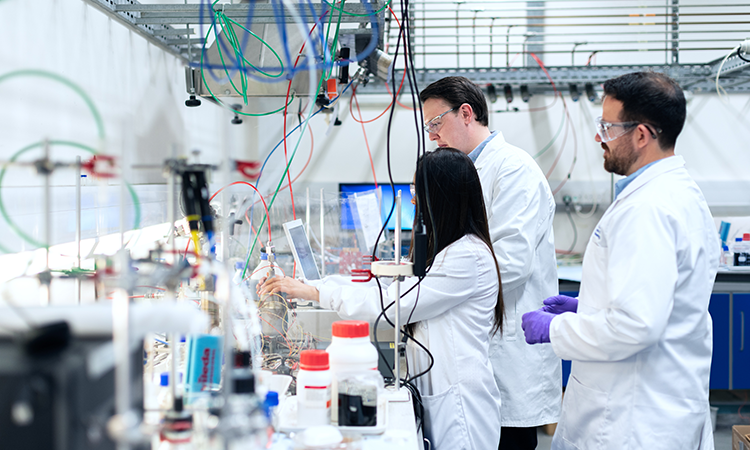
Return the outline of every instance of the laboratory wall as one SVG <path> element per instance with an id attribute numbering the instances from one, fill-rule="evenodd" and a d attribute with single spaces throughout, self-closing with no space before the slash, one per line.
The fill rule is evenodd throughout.
<path id="1" fill-rule="evenodd" d="M 574 103 L 566 94 L 565 104 L 551 96 L 534 96 L 527 105 L 517 98 L 509 106 L 501 99 L 491 105 L 490 129 L 502 132 L 506 140 L 534 155 L 556 194 L 558 209 L 555 225 L 557 248 L 566 251 L 583 251 L 594 226 L 610 202 L 612 182 L 621 179 L 603 170 L 602 148 L 594 141 L 594 119 L 601 115 L 601 105 L 582 98 Z M 725 103 L 711 93 L 695 95 L 688 93 L 688 114 L 684 130 L 677 142 L 676 153 L 684 157 L 689 171 L 703 190 L 715 217 L 750 215 L 750 182 L 747 173 L 750 166 L 750 152 L 746 151 L 746 136 L 750 129 L 747 119 L 750 108 L 750 95 L 732 94 Z M 334 126 L 324 117 L 315 117 L 309 122 L 314 142 L 313 157 L 293 187 L 299 192 L 307 186 L 337 191 L 339 183 L 374 182 L 365 137 L 366 133 L 378 182 L 385 183 L 388 179 L 388 113 L 376 121 L 362 125 L 353 119 L 360 119 L 355 106 L 352 114 L 345 103 L 340 105 L 338 115 L 341 125 Z M 412 112 L 397 105 L 391 125 L 390 146 L 391 168 L 395 182 L 409 182 L 413 175 L 417 149 L 417 133 Z M 243 126 L 254 127 L 260 135 L 268 136 L 266 144 L 261 138 L 259 154 L 264 157 L 280 139 L 282 126 L 278 117 L 270 117 Z M 269 159 L 260 185 L 267 190 L 275 189 L 285 165 L 283 150 L 280 146 Z M 390 103 L 390 97 L 357 95 L 364 121 L 378 116 Z M 309 132 L 303 137 L 290 170 L 293 179 L 307 164 L 310 148 Z M 287 141 L 290 156 L 299 138 L 295 132 Z M 562 200 L 565 195 L 571 196 L 572 204 L 567 208 Z M 402 96 L 401 103 L 408 106 L 408 96 Z M 435 143 L 427 142 L 426 149 L 435 148 Z M 506 106 L 520 111 L 506 111 Z M 548 106 L 545 110 L 530 112 Z"/>
<path id="2" fill-rule="evenodd" d="M 230 115 L 213 104 L 191 110 L 184 107 L 185 80 L 183 63 L 107 17 L 81 0 L 0 1 L 0 28 L 9 39 L 0 52 L 0 160 L 30 162 L 40 159 L 47 148 L 54 164 L 72 164 L 79 155 L 85 163 L 97 152 L 115 156 L 117 160 L 112 177 L 95 181 L 85 178 L 82 184 L 82 238 L 90 238 L 166 221 L 166 190 L 161 168 L 165 157 L 186 155 L 198 160 L 191 150 L 198 149 L 204 154 L 221 154 L 227 133 L 221 133 L 221 123 L 229 123 Z M 3 170 L 0 182 L 4 220 L 0 220 L 0 244 L 5 254 L 43 246 L 45 239 L 44 179 L 34 167 L 13 165 Z M 77 175 L 74 167 L 59 167 L 50 175 L 51 243 L 72 242 L 75 237 L 75 184 Z M 122 187 L 121 179 L 125 179 L 133 189 Z M 120 203 L 125 203 L 124 217 L 120 217 Z"/>
<path id="3" fill-rule="evenodd" d="M 287 160 L 298 206 L 306 190 L 336 192 L 341 182 L 388 182 L 389 171 L 396 183 L 411 181 L 420 140 L 425 138 L 418 123 L 424 119 L 410 109 L 411 95 L 403 95 L 392 113 L 387 110 L 392 100 L 387 95 L 367 95 L 363 86 L 357 96 L 359 107 L 350 104 L 349 92 L 343 95 L 333 113 L 321 113 L 303 123 L 314 109 L 305 97 L 290 103 L 286 130 L 305 124 L 304 134 L 294 131 L 283 145 L 283 116 L 244 117 L 242 125 L 231 125 L 232 114 L 205 100 L 199 108 L 186 108 L 184 64 L 80 0 L 0 0 L 0 28 L 11 38 L 0 53 L 0 160 L 34 161 L 48 148 L 54 161 L 73 162 L 76 156 L 88 159 L 92 150 L 118 156 L 118 178 L 83 184 L 83 238 L 166 221 L 166 186 L 160 166 L 166 157 L 184 156 L 195 162 L 219 164 L 228 157 L 266 162 L 258 186 L 265 195 L 284 187 L 281 180 Z M 509 105 L 501 98 L 491 105 L 490 129 L 502 131 L 506 140 L 535 156 L 555 192 L 558 206 L 555 228 L 558 250 L 582 252 L 595 224 L 610 201 L 613 178 L 602 169 L 602 151 L 594 141 L 593 120 L 601 114 L 601 105 L 582 98 L 574 103 L 565 90 L 562 97 L 536 95 L 526 104 L 517 93 Z M 716 216 L 750 216 L 750 184 L 746 175 L 750 162 L 750 153 L 745 150 L 750 96 L 731 94 L 723 102 L 713 92 L 688 93 L 688 118 L 676 152 L 684 156 L 691 174 L 701 186 Z M 0 175 L 0 192 L 5 220 L 0 221 L 0 243 L 6 253 L 32 249 L 45 239 L 44 180 L 33 167 L 12 166 Z M 61 167 L 51 175 L 52 243 L 69 242 L 75 238 L 75 170 Z M 261 112 L 279 108 L 283 98 L 250 99 L 246 110 Z M 212 189 L 237 179 L 215 176 Z M 569 64 L 551 55 L 548 64 Z M 132 192 L 120 183 L 120 175 L 132 185 Z M 278 195 L 289 200 L 289 188 L 282 189 Z M 19 229 L 30 239 L 19 238 Z M 562 199 L 571 196 L 569 207 Z M 120 204 L 126 205 L 122 218 Z M 705 55 L 707 61 L 718 55 Z"/>

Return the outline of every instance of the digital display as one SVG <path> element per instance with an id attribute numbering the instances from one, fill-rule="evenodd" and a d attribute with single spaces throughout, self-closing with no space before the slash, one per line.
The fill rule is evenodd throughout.
<path id="1" fill-rule="evenodd" d="M 303 226 L 299 226 L 292 226 L 288 228 L 288 234 L 293 246 L 304 276 L 308 280 L 317 280 L 321 278 L 315 262 L 312 251 Z"/>
<path id="2" fill-rule="evenodd" d="M 411 202 L 410 183 L 399 183 L 394 185 L 396 192 L 401 191 L 402 202 L 401 209 L 401 230 L 411 230 L 413 224 L 415 212 L 415 207 Z M 349 184 L 342 183 L 338 186 L 343 199 L 351 197 L 355 194 L 368 192 L 376 189 L 374 184 L 355 183 Z M 393 192 L 389 184 L 383 184 L 378 186 L 382 194 L 381 213 L 381 220 L 384 221 L 388 216 L 394 201 Z M 357 228 L 351 209 L 351 202 L 343 202 L 341 210 L 341 228 L 345 230 L 352 230 Z M 394 230 L 396 222 L 396 211 L 394 210 L 393 214 L 387 224 L 387 230 Z"/>

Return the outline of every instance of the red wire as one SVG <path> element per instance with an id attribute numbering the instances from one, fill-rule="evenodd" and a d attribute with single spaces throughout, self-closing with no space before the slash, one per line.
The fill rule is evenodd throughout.
<path id="1" fill-rule="evenodd" d="M 365 129 L 364 122 L 360 121 L 359 122 L 361 125 L 367 150 L 368 155 L 372 170 L 375 187 L 378 190 L 378 184 L 377 180 L 370 148 Z M 354 87 L 352 93 L 352 100 L 356 105 L 360 120 L 362 116 L 360 108 L 356 95 L 356 87 Z"/>
<path id="2" fill-rule="evenodd" d="M 188 239 L 188 242 L 184 253 L 186 258 L 188 252 L 191 241 L 192 240 Z"/>
<path id="3" fill-rule="evenodd" d="M 286 172 L 290 194 L 292 207 L 293 217 L 296 221 L 296 210 L 294 202 L 294 198 L 289 168 L 289 163 L 287 153 L 287 139 L 286 135 L 287 123 L 287 110 L 289 102 L 288 100 L 293 79 L 290 79 L 288 84 L 283 115 L 284 116 L 283 125 L 283 140 L 285 160 L 287 169 Z M 293 67 L 296 68 L 306 44 L 306 39 L 303 43 L 297 56 Z M 307 38 L 309 38 L 317 25 L 317 21 L 311 28 Z M 329 12 L 325 10 L 318 20 L 319 22 Z M 296 271 L 296 260 L 293 266 L 293 273 L 292 277 L 294 278 Z M 270 228 L 269 226 L 269 242 L 270 240 Z"/>
<path id="4" fill-rule="evenodd" d="M 530 53 L 530 54 L 544 72 L 551 84 L 555 93 L 561 97 L 568 123 L 572 131 L 574 142 L 574 156 L 569 170 L 567 175 L 559 185 L 552 191 L 553 195 L 557 194 L 567 182 L 576 163 L 577 157 L 577 138 L 565 99 L 558 91 L 554 82 L 543 63 L 534 53 Z M 562 154 L 564 147 L 561 148 L 546 177 L 548 177 L 556 166 Z M 566 127 L 566 136 L 568 130 Z"/>
<path id="5" fill-rule="evenodd" d="M 226 188 L 233 185 L 242 184 L 249 186 L 258 193 L 259 197 L 263 204 L 266 214 L 269 242 L 271 239 L 271 234 L 270 217 L 268 209 L 265 201 L 263 197 L 256 187 L 250 183 L 245 181 L 236 181 L 225 186 L 221 188 L 217 191 L 209 198 L 209 202 L 213 200 L 217 194 L 218 194 Z"/>
<path id="6" fill-rule="evenodd" d="M 412 111 L 414 109 L 401 103 L 398 99 L 404 79 L 406 72 L 405 70 L 402 78 L 401 85 L 396 96 L 396 103 L 403 108 Z M 394 12 L 389 6 L 388 8 L 395 20 L 400 30 L 401 26 L 397 16 Z M 390 91 L 390 87 L 388 83 L 385 83 L 388 92 L 392 97 L 392 92 Z M 404 50 L 405 52 L 409 50 L 407 46 Z"/>
<path id="7" fill-rule="evenodd" d="M 373 122 L 383 116 L 390 109 L 393 104 L 393 96 L 390 104 L 386 107 L 384 111 L 374 118 L 366 121 L 362 121 L 358 119 L 354 116 L 352 107 L 352 103 L 350 100 L 349 107 L 350 113 L 353 119 L 354 120 L 360 123 L 369 123 Z M 403 86 L 406 74 L 406 70 L 404 70 L 403 76 L 395 97 L 397 99 L 400 94 L 401 90 Z M 389 9 L 398 23 L 398 19 L 395 14 L 389 6 Z M 385 83 L 389 94 L 391 93 L 388 83 Z M 399 103 L 398 104 L 407 109 L 411 110 L 413 109 Z M 399 26 L 400 29 L 400 23 Z"/>

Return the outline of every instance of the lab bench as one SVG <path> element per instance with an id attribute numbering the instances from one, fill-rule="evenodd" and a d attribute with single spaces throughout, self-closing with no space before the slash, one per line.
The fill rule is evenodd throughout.
<path id="1" fill-rule="evenodd" d="M 750 389 L 750 342 L 746 342 L 746 334 L 750 333 L 750 310 L 750 270 L 723 270 L 717 273 L 709 305 L 709 312 L 713 320 L 713 352 L 710 376 L 710 389 L 722 390 L 733 389 Z M 580 286 L 579 282 L 559 279 L 559 294 L 577 297 Z M 570 361 L 563 360 L 563 386 L 566 386 L 570 371 Z"/>

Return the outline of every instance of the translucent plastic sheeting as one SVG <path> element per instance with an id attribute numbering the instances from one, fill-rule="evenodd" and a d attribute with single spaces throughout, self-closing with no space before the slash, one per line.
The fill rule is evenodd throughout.
<path id="1" fill-rule="evenodd" d="M 321 191 L 310 192 L 309 200 L 304 190 L 295 191 L 295 202 L 294 215 L 290 196 L 280 194 L 269 209 L 271 236 L 276 262 L 284 274 L 299 276 L 299 270 L 295 270 L 293 257 L 283 229 L 283 224 L 299 218 L 303 221 L 317 265 L 322 275 L 341 274 L 350 274 L 352 269 L 362 268 L 362 256 L 370 255 L 377 239 L 380 248 L 385 248 L 388 239 L 392 239 L 392 232 L 385 231 L 378 239 L 382 225 L 381 196 L 374 191 L 362 192 L 355 196 L 343 197 L 339 192 L 324 192 L 321 203 Z M 245 275 L 247 279 L 259 262 L 261 248 L 265 248 L 268 240 L 268 223 L 264 220 L 266 212 L 257 195 L 239 187 L 232 186 L 224 191 L 229 197 L 229 212 L 220 216 L 234 223 L 232 231 L 228 236 L 227 255 L 233 265 L 249 261 Z M 252 249 L 249 260 L 247 254 Z"/>

